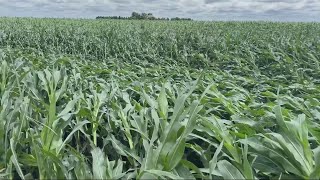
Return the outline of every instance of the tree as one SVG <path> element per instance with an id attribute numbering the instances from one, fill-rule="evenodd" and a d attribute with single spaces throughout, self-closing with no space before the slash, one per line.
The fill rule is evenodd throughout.
<path id="1" fill-rule="evenodd" d="M 141 15 L 141 19 L 148 19 L 148 17 L 147 13 L 142 13 Z"/>
<path id="2" fill-rule="evenodd" d="M 134 19 L 140 19 L 141 15 L 140 14 L 136 12 L 132 12 L 131 18 Z"/>
<path id="3" fill-rule="evenodd" d="M 152 13 L 141 13 L 141 14 L 137 12 L 132 12 L 131 17 L 114 16 L 99 16 L 95 18 L 98 19 L 128 19 L 145 20 L 162 20 L 183 21 L 192 21 L 192 19 L 190 18 L 181 18 L 177 17 L 169 19 L 169 18 L 160 17 L 158 18 L 154 17 Z"/>
<path id="4" fill-rule="evenodd" d="M 156 19 L 153 15 L 152 13 L 148 13 L 147 15 L 147 19 L 151 20 L 155 20 Z"/>

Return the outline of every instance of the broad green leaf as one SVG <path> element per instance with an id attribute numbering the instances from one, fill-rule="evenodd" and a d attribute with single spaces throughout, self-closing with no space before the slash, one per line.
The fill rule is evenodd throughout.
<path id="1" fill-rule="evenodd" d="M 106 179 L 107 175 L 106 177 L 107 168 L 105 164 L 105 156 L 101 149 L 97 148 L 96 148 L 91 151 L 92 159 L 92 166 L 93 178 L 96 179 Z"/>
<path id="2" fill-rule="evenodd" d="M 243 162 L 243 170 L 242 172 L 246 179 L 256 179 L 254 175 L 252 167 L 248 160 L 248 145 L 246 144 L 245 143 L 243 149 L 242 153 L 243 157 L 242 156 Z"/>
<path id="3" fill-rule="evenodd" d="M 238 180 L 239 179 L 245 179 L 245 178 L 237 168 L 229 162 L 225 160 L 222 160 L 218 162 L 217 166 L 223 178 L 227 180 L 228 179 Z"/>
<path id="4" fill-rule="evenodd" d="M 68 103 L 64 109 L 56 116 L 59 118 L 61 118 L 66 121 L 68 118 L 65 118 L 70 116 L 65 116 L 70 113 L 70 111 L 74 108 L 76 103 L 77 103 L 78 99 L 76 99 L 78 98 L 74 99 L 68 102 Z"/>
<path id="5" fill-rule="evenodd" d="M 284 141 L 286 140 L 280 134 L 274 133 L 270 133 L 281 146 L 284 150 L 287 155 L 292 157 L 291 159 L 287 159 L 294 163 L 294 161 L 298 161 L 300 164 L 298 167 L 298 168 L 303 170 L 303 175 L 308 176 L 311 172 L 311 166 L 305 157 L 303 150 L 303 147 L 298 142 L 288 138 L 288 141 Z M 298 173 L 297 175 L 299 175 Z"/>
<path id="6" fill-rule="evenodd" d="M 141 172 L 143 173 L 141 177 L 138 179 L 144 180 L 157 179 L 158 177 L 159 176 L 151 173 L 145 172 Z"/>
<path id="7" fill-rule="evenodd" d="M 167 119 L 168 107 L 168 103 L 166 95 L 165 87 L 164 85 L 161 89 L 160 93 L 157 100 L 158 102 L 160 113 L 159 112 L 160 116 L 161 117 L 164 119 Z"/>
<path id="8" fill-rule="evenodd" d="M 288 129 L 285 122 L 284 118 L 282 114 L 281 107 L 279 106 L 275 106 L 273 110 L 275 113 L 276 118 L 277 122 L 277 123 L 281 129 L 285 132 L 288 132 Z"/>
<path id="9" fill-rule="evenodd" d="M 310 176 L 310 179 L 319 179 L 320 177 L 320 146 L 315 149 L 314 150 L 314 158 L 315 164 L 313 170 L 313 171 Z"/>
<path id="10" fill-rule="evenodd" d="M 257 154 L 260 155 L 269 157 L 271 159 L 283 168 L 292 173 L 297 174 L 301 174 L 300 170 L 295 166 L 294 162 L 291 162 L 286 155 L 281 152 L 281 149 L 275 148 L 271 146 L 271 147 L 264 143 L 261 143 L 261 141 L 254 137 L 255 138 L 248 138 L 240 141 L 243 142 L 241 143 L 247 144 L 256 151 Z"/>
<path id="11" fill-rule="evenodd" d="M 196 173 L 201 177 L 204 177 L 203 173 L 201 171 L 196 165 L 191 162 L 184 159 L 183 158 L 180 162 L 182 165 L 192 170 Z"/>
<path id="12" fill-rule="evenodd" d="M 186 128 L 183 134 L 183 137 L 187 137 L 194 129 L 196 125 L 197 119 L 196 119 L 198 114 L 203 107 L 201 106 L 197 106 L 199 105 L 199 101 L 195 101 L 190 105 L 189 116 L 189 120 L 187 122 Z"/>
<path id="13" fill-rule="evenodd" d="M 159 177 L 163 177 L 173 179 L 183 179 L 183 178 L 176 175 L 170 172 L 158 170 L 146 170 L 146 172 L 150 173 Z"/>
<path id="14" fill-rule="evenodd" d="M 183 137 L 179 137 L 182 139 L 177 140 L 177 143 L 172 147 L 172 151 L 170 152 L 169 152 L 166 163 L 167 166 L 169 171 L 173 170 L 179 163 L 181 160 L 184 154 L 185 146 L 185 139 Z"/>
<path id="15" fill-rule="evenodd" d="M 153 147 L 153 144 L 158 137 L 159 126 L 160 122 L 159 123 L 159 118 L 155 110 L 153 108 L 151 111 L 151 116 L 153 119 L 154 123 L 154 127 L 151 139 L 149 145 L 148 149 L 146 149 L 145 165 L 144 169 L 152 169 L 156 167 L 157 165 L 156 158 L 155 160 L 154 154 L 155 156 L 155 151 Z"/>

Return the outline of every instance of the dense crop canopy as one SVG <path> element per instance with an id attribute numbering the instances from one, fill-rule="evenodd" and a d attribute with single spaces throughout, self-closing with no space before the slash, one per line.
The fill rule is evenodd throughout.
<path id="1" fill-rule="evenodd" d="M 175 22 L 74 20 L 2 18 L 0 25 L 0 179 L 133 179 L 306 179 L 320 179 L 320 66 L 320 25 L 315 23 L 222 22 Z"/>

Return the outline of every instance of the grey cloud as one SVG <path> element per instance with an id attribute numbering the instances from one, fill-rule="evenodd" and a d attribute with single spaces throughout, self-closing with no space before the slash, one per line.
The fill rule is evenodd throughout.
<path id="1" fill-rule="evenodd" d="M 130 4 L 131 1 L 129 0 L 110 0 L 110 2 L 120 4 Z"/>
<path id="2" fill-rule="evenodd" d="M 302 0 L 257 0 L 257 2 L 272 3 L 280 2 L 291 3 L 296 3 Z"/>
<path id="3" fill-rule="evenodd" d="M 209 4 L 219 2 L 223 2 L 225 0 L 205 0 L 205 2 L 204 0 L 205 4 Z"/>
<path id="4" fill-rule="evenodd" d="M 145 12 L 151 12 L 157 16 L 170 17 L 180 16 L 203 20 L 232 20 L 236 19 L 247 20 L 277 20 L 300 21 L 320 21 L 320 18 L 315 18 L 320 15 L 320 0 L 13 0 L 9 1 L 5 0 L 0 0 L 0 16 L 21 16 L 50 17 L 82 17 L 93 18 L 99 15 L 114 15 L 129 16 L 132 11 Z"/>

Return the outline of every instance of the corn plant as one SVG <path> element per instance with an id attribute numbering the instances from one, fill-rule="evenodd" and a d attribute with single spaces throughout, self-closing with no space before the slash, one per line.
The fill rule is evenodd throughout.
<path id="1" fill-rule="evenodd" d="M 231 22 L 197 22 L 131 21 L 71 19 L 0 18 L 0 179 L 320 179 L 320 163 L 320 81 L 319 64 L 320 54 L 319 23 Z"/>

